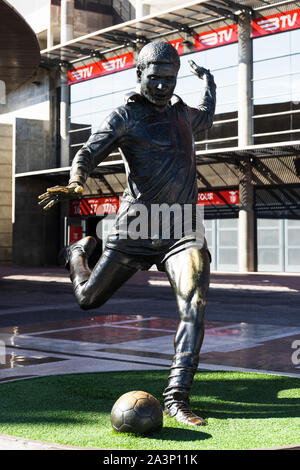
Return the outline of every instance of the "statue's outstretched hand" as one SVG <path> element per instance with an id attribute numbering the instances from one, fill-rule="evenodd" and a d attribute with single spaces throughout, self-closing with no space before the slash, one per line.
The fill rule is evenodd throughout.
<path id="1" fill-rule="evenodd" d="M 39 202 L 38 203 L 44 210 L 48 210 L 54 206 L 54 205 L 63 200 L 72 198 L 81 194 L 83 190 L 83 187 L 77 183 L 72 183 L 66 186 L 56 186 L 48 188 L 46 192 L 38 197 Z"/>
<path id="2" fill-rule="evenodd" d="M 209 70 L 197 65 L 193 60 L 189 60 L 188 62 L 189 62 L 191 72 L 193 73 L 200 78 L 203 79 L 204 75 L 210 75 L 210 71 Z"/>

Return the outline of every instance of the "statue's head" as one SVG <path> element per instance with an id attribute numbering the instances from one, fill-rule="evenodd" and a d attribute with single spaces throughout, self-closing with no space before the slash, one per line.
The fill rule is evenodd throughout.
<path id="1" fill-rule="evenodd" d="M 162 108 L 166 106 L 173 94 L 176 84 L 178 71 L 180 67 L 180 60 L 177 50 L 170 44 L 163 41 L 156 41 L 148 44 L 142 48 L 139 54 L 137 62 L 137 78 L 140 85 L 140 93 L 153 104 Z"/>

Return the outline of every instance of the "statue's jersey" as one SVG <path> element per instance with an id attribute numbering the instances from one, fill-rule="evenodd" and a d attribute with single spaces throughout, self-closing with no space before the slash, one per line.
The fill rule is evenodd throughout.
<path id="1" fill-rule="evenodd" d="M 108 247 L 118 249 L 130 253 L 143 246 L 145 252 L 148 240 L 132 240 L 125 242 L 119 240 L 121 219 L 128 216 L 132 204 L 145 204 L 148 208 L 152 204 L 165 204 L 196 205 L 198 196 L 195 149 L 194 148 L 194 133 L 208 128 L 212 125 L 215 107 L 215 86 L 210 86 L 206 91 L 202 104 L 197 108 L 190 107 L 175 95 L 170 103 L 163 111 L 159 111 L 140 95 L 135 93 L 127 98 L 124 106 L 120 106 L 112 112 L 76 155 L 73 161 L 70 176 L 70 182 L 77 181 L 83 185 L 91 171 L 114 150 L 118 147 L 124 162 L 127 179 L 127 187 L 124 193 L 115 228 L 108 240 Z M 152 247 L 150 234 L 149 241 Z"/>

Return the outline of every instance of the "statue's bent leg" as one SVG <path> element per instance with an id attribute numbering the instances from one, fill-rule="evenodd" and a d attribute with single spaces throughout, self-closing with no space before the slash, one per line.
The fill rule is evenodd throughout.
<path id="1" fill-rule="evenodd" d="M 99 307 L 105 303 L 121 285 L 125 283 L 138 269 L 134 264 L 128 255 L 112 250 L 105 249 L 92 271 L 88 266 L 88 258 L 91 254 L 97 243 L 95 239 L 91 237 L 85 237 L 77 243 L 73 245 L 69 248 L 68 265 L 73 286 L 74 294 L 79 305 L 84 310 L 86 310 Z"/>
<path id="2" fill-rule="evenodd" d="M 205 420 L 192 412 L 189 406 L 189 397 L 194 375 L 198 366 L 199 356 L 204 334 L 204 314 L 210 275 L 210 254 L 205 246 L 203 249 L 190 248 L 170 257 L 165 264 L 165 269 L 175 293 L 180 318 L 180 322 L 174 340 L 175 353 L 173 359 L 167 386 L 164 392 L 165 413 L 175 417 L 180 423 L 192 425 L 206 425 Z"/>

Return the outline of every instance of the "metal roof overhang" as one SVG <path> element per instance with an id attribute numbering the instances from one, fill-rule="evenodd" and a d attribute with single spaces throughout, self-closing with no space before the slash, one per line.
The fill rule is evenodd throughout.
<path id="1" fill-rule="evenodd" d="M 21 173 L 17 173 L 14 175 L 16 178 L 31 177 L 46 177 L 69 176 L 71 165 L 66 167 L 61 167 L 49 169 L 32 171 Z M 92 172 L 91 177 L 97 177 L 97 175 L 114 174 L 115 172 L 119 172 L 124 173 L 125 169 L 124 168 L 124 164 L 122 160 L 116 160 L 118 161 L 104 162 L 100 163 Z"/>
<path id="2" fill-rule="evenodd" d="M 99 195 L 108 196 L 117 196 L 125 190 L 125 172 L 124 164 L 122 160 L 117 161 L 103 162 L 94 169 L 90 176 L 95 182 L 93 190 L 91 192 Z M 32 178 L 42 180 L 44 181 L 45 186 L 64 185 L 68 184 L 71 166 L 66 166 L 68 167 L 55 168 L 43 170 L 39 170 L 21 173 L 17 173 L 14 175 L 17 181 L 19 178 L 21 181 L 25 178 Z M 120 175 L 120 174 L 124 176 L 123 178 L 124 182 L 120 182 L 120 178 L 115 175 Z"/>
<path id="3" fill-rule="evenodd" d="M 87 34 L 67 42 L 41 51 L 42 63 L 55 65 L 64 64 L 71 68 L 80 66 L 99 59 L 107 59 L 114 55 L 134 50 L 146 43 L 159 39 L 168 41 L 173 39 L 174 35 L 187 39 L 187 35 L 193 36 L 202 30 L 218 23 L 229 24 L 236 22 L 239 14 L 244 11 L 248 11 L 254 15 L 263 15 L 267 9 L 269 15 L 274 12 L 285 11 L 287 6 L 296 2 L 288 0 L 279 1 L 265 0 L 243 0 L 236 2 L 229 0 L 202 0 L 185 3 L 181 6 L 153 15 L 149 15 L 139 19 L 133 20 Z"/>
<path id="4" fill-rule="evenodd" d="M 264 144 L 247 146 L 245 147 L 232 147 L 220 149 L 215 149 L 203 151 L 196 151 L 197 164 L 200 165 L 211 163 L 229 163 L 237 165 L 242 161 L 248 161 L 252 162 L 257 159 L 266 159 L 282 157 L 295 157 L 300 156 L 300 141 L 293 141 L 281 143 Z"/>
<path id="5" fill-rule="evenodd" d="M 16 89 L 32 77 L 34 73 L 37 69 L 40 63 L 40 50 L 38 42 L 34 32 L 20 14 L 4 0 L 0 0 L 0 16 L 1 20 L 0 37 L 0 80 L 5 81 L 6 91 L 9 92 Z"/>
<path id="6" fill-rule="evenodd" d="M 239 166 L 240 162 L 247 161 L 254 162 L 257 160 L 261 160 L 273 158 L 295 157 L 296 158 L 300 156 L 300 141 L 291 141 L 289 142 L 273 144 L 253 145 L 245 147 L 231 147 L 220 149 L 215 149 L 203 151 L 197 151 L 196 156 L 197 166 L 206 165 L 216 163 L 225 163 Z M 117 173 L 125 173 L 124 161 L 120 159 L 101 163 L 94 169 L 90 176 L 96 178 L 102 175 L 107 175 Z M 59 168 L 40 170 L 22 173 L 15 173 L 16 178 L 37 176 L 35 177 L 46 177 L 69 176 L 71 166 Z"/>

